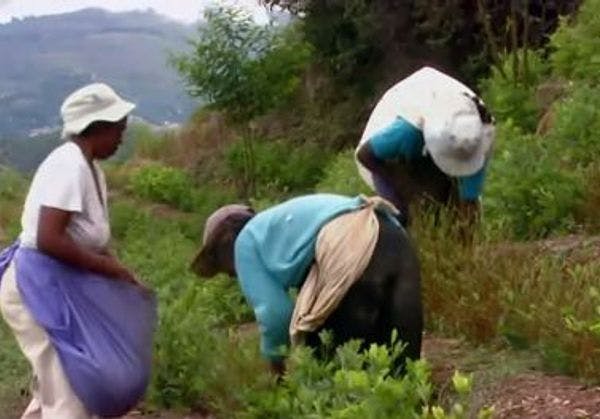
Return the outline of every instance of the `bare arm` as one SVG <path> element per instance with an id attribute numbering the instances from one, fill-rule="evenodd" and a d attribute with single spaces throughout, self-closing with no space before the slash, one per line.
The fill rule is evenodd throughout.
<path id="1" fill-rule="evenodd" d="M 100 274 L 130 282 L 137 282 L 133 274 L 128 270 L 115 258 L 107 254 L 96 253 L 85 249 L 77 245 L 69 235 L 66 230 L 72 215 L 72 212 L 62 210 L 54 208 L 42 206 L 40 210 L 37 237 L 37 246 L 39 250 L 58 259 L 74 266 Z"/>

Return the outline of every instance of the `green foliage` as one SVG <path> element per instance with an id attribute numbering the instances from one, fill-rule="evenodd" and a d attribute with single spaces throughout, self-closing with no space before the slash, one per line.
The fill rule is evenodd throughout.
<path id="1" fill-rule="evenodd" d="M 0 248 L 5 244 L 13 241 L 18 235 L 20 231 L 20 214 L 27 191 L 28 180 L 21 174 L 9 168 L 0 165 Z"/>
<path id="2" fill-rule="evenodd" d="M 314 47 L 319 61 L 323 63 L 335 80 L 342 85 L 355 85 L 363 93 L 370 94 L 376 79 L 372 74 L 378 72 L 377 65 L 380 61 L 384 52 L 382 45 L 377 42 L 377 15 L 367 0 L 351 0 L 349 1 L 317 2 L 309 2 L 304 29 L 307 39 Z"/>
<path id="3" fill-rule="evenodd" d="M 429 380 L 429 369 L 423 361 L 409 362 L 405 377 L 395 379 L 389 375 L 393 359 L 398 355 L 398 347 L 394 349 L 373 345 L 367 350 L 359 352 L 359 342 L 354 341 L 338 348 L 332 360 L 328 361 L 320 361 L 314 357 L 308 348 L 299 348 L 292 353 L 290 371 L 279 386 L 263 392 L 247 392 L 245 396 L 247 400 L 247 406 L 238 417 L 245 418 L 269 417 L 273 418 L 312 417 L 355 418 L 412 418 L 421 411 L 421 407 L 429 401 L 432 390 Z"/>
<path id="4" fill-rule="evenodd" d="M 194 185 L 190 176 L 183 170 L 162 165 L 157 163 L 153 163 L 142 167 L 132 174 L 130 180 L 130 186 L 134 194 L 140 197 L 172 205 L 180 209 L 188 211 L 194 208 L 195 203 L 194 190 Z"/>
<path id="5" fill-rule="evenodd" d="M 583 179 L 584 179 L 582 187 L 583 191 L 583 199 L 577 211 L 576 216 L 577 220 L 583 225 L 586 232 L 590 234 L 596 234 L 600 233 L 600 219 L 598 216 L 600 209 L 600 163 L 593 163 L 586 168 L 583 174 Z"/>
<path id="6" fill-rule="evenodd" d="M 29 365 L 26 359 L 21 353 L 10 329 L 2 319 L 0 322 L 0 367 L 3 372 L 0 382 L 0 402 L 3 412 L 17 411 L 26 401 L 26 396 L 23 394 L 27 392 L 29 385 Z"/>
<path id="7" fill-rule="evenodd" d="M 326 168 L 322 179 L 317 185 L 315 189 L 317 192 L 332 193 L 336 193 L 344 195 L 357 195 L 361 193 L 368 195 L 374 194 L 363 180 L 358 173 L 354 156 L 354 149 L 349 149 L 340 153 L 334 157 Z"/>
<path id="8" fill-rule="evenodd" d="M 27 181 L 25 177 L 14 170 L 0 165 L 0 200 L 19 200 L 23 198 L 27 189 Z"/>
<path id="9" fill-rule="evenodd" d="M 307 192 L 318 182 L 322 175 L 327 160 L 331 153 L 319 146 L 310 144 L 297 146 L 281 141 L 271 141 L 267 139 L 257 139 L 253 144 L 253 178 L 258 186 L 257 195 L 261 196 L 265 194 L 281 192 L 287 193 L 292 192 L 298 193 Z M 225 155 L 229 171 L 236 178 L 243 178 L 246 168 L 244 142 L 238 141 L 230 146 Z"/>
<path id="10" fill-rule="evenodd" d="M 430 369 L 426 361 L 408 361 L 405 374 L 396 378 L 390 373 L 394 360 L 401 352 L 401 347 L 397 343 L 388 347 L 374 344 L 364 350 L 359 350 L 360 342 L 351 341 L 335 349 L 330 358 L 324 359 L 316 358 L 311 350 L 305 347 L 298 347 L 292 351 L 289 370 L 279 385 L 260 389 L 242 389 L 243 409 L 234 417 L 243 418 L 324 418 L 388 418 L 393 419 L 412 418 L 433 419 L 466 418 L 473 377 L 455 372 L 453 379 L 454 389 L 460 400 L 448 412 L 439 406 L 430 406 L 433 390 L 430 380 Z M 480 417 L 490 417 L 491 408 L 480 411 Z M 323 333 L 322 338 L 327 347 L 328 335 Z M 333 348 L 326 348 L 326 352 Z"/>
<path id="11" fill-rule="evenodd" d="M 560 156 L 553 151 L 543 139 L 529 134 L 525 134 L 510 121 L 498 127 L 497 148 L 491 161 L 483 200 L 484 212 L 484 221 L 488 229 L 500 235 L 522 239 L 543 237 L 555 232 L 566 231 L 574 224 L 574 212 L 580 203 L 581 195 L 581 180 L 577 173 L 561 168 Z"/>
<path id="12" fill-rule="evenodd" d="M 551 39 L 551 44 L 555 50 L 551 57 L 552 64 L 556 73 L 572 80 L 584 80 L 589 83 L 596 84 L 600 81 L 600 0 L 584 0 L 575 18 L 574 24 L 570 24 L 567 19 L 563 19 L 559 28 Z"/>
<path id="13" fill-rule="evenodd" d="M 540 53 L 530 51 L 528 56 L 529 71 L 521 77 L 511 72 L 512 62 L 512 55 L 503 55 L 501 67 L 505 70 L 503 75 L 495 66 L 491 72 L 490 76 L 481 82 L 482 95 L 491 112 L 498 121 L 512 120 L 514 124 L 526 131 L 533 132 L 536 128 L 540 112 L 535 101 L 535 89 L 548 72 L 548 66 L 543 60 Z"/>
<path id="14" fill-rule="evenodd" d="M 172 56 L 172 62 L 186 81 L 191 95 L 205 98 L 211 107 L 224 111 L 236 121 L 248 121 L 286 102 L 295 90 L 300 80 L 299 75 L 310 55 L 309 49 L 294 26 L 285 29 L 269 26 L 262 26 L 255 23 L 250 15 L 243 11 L 231 8 L 218 7 L 207 11 L 205 15 L 206 24 L 199 28 L 199 38 L 191 42 L 194 50 L 189 54 Z"/>
<path id="15" fill-rule="evenodd" d="M 600 320 L 600 265 L 597 261 L 597 247 L 584 241 L 571 253 L 550 251 L 551 243 L 543 253 L 539 244 L 477 241 L 471 246 L 458 245 L 459 232 L 446 216 L 434 217 L 430 214 L 418 214 L 410 228 L 417 243 L 422 271 L 423 296 L 427 321 L 426 328 L 446 335 L 461 336 L 476 342 L 489 342 L 501 337 L 509 344 L 517 349 L 534 348 L 545 360 L 548 367 L 596 380 L 600 370 L 597 353 L 600 348 L 599 324 Z"/>
<path id="16" fill-rule="evenodd" d="M 600 130 L 600 86 L 595 87 L 582 83 L 573 88 L 567 97 L 556 104 L 553 110 L 554 114 L 553 126 L 546 140 L 551 151 L 559 157 L 563 166 L 572 168 L 585 167 L 595 161 L 600 152 L 600 144 L 598 140 L 598 134 Z"/>

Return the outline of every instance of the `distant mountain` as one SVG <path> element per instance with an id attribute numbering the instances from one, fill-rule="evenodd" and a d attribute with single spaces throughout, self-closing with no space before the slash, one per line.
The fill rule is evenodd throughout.
<path id="1" fill-rule="evenodd" d="M 50 152 L 56 147 L 63 143 L 60 137 L 61 132 L 59 128 L 55 128 L 27 136 L 16 136 L 0 138 L 0 168 L 4 166 L 10 167 L 24 173 L 28 173 L 33 172 Z M 122 144 L 117 152 L 111 159 L 115 162 L 123 162 L 130 158 L 135 148 L 137 139 L 139 138 L 139 132 L 151 132 L 159 135 L 166 132 L 178 129 L 178 125 L 170 124 L 155 125 L 139 117 L 134 116 L 129 119 L 127 130 L 125 132 Z"/>
<path id="2" fill-rule="evenodd" d="M 182 121 L 189 116 L 197 104 L 185 94 L 183 84 L 174 69 L 167 65 L 168 52 L 187 49 L 186 39 L 195 33 L 194 27 L 183 25 L 150 11 L 113 13 L 98 9 L 85 9 L 74 13 L 28 18 L 0 25 L 0 138 L 29 135 L 41 132 L 60 125 L 59 106 L 66 95 L 80 86 L 95 81 L 106 82 L 138 106 L 134 113 L 156 124 Z"/>

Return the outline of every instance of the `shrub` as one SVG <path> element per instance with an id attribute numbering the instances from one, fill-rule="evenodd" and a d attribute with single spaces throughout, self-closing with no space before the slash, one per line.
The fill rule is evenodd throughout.
<path id="1" fill-rule="evenodd" d="M 130 180 L 130 186 L 134 194 L 143 198 L 172 205 L 180 209 L 188 211 L 194 208 L 194 185 L 190 177 L 185 171 L 171 167 L 161 165 L 157 163 L 153 163 L 142 167 L 132 174 Z"/>
<path id="2" fill-rule="evenodd" d="M 20 215 L 27 191 L 28 187 L 28 181 L 24 176 L 13 170 L 0 165 L 0 249 L 4 243 L 8 243 L 16 238 L 20 231 Z"/>
<path id="3" fill-rule="evenodd" d="M 557 74 L 572 80 L 584 80 L 589 83 L 597 84 L 600 80 L 600 0 L 585 0 L 581 6 L 575 18 L 575 22 L 571 24 L 567 19 L 563 19 L 558 29 L 551 37 L 551 44 L 555 50 L 551 57 L 554 70 Z"/>
<path id="4" fill-rule="evenodd" d="M 579 83 L 566 98 L 556 104 L 553 110 L 554 114 L 554 123 L 546 141 L 551 152 L 560 158 L 562 165 L 574 169 L 578 167 L 584 167 L 595 160 L 600 153 L 600 146 L 597 135 L 600 131 L 600 87 L 593 87 L 583 83 Z"/>
<path id="5" fill-rule="evenodd" d="M 453 378 L 454 388 L 463 404 L 456 402 L 448 416 L 441 406 L 430 406 L 432 399 L 432 385 L 430 381 L 430 368 L 424 360 L 408 361 L 405 375 L 395 378 L 390 373 L 394 360 L 402 351 L 397 343 L 389 347 L 372 344 L 367 350 L 359 351 L 360 341 L 351 341 L 335 349 L 331 359 L 319 359 L 306 347 L 295 348 L 290 359 L 290 368 L 280 384 L 262 389 L 243 390 L 244 409 L 235 416 L 241 418 L 322 418 L 407 418 L 466 418 L 466 402 L 472 386 L 472 378 L 456 372 Z M 489 417 L 490 409 L 483 409 L 479 417 Z M 329 336 L 322 334 L 326 347 Z"/>
<path id="6" fill-rule="evenodd" d="M 583 177 L 584 179 L 582 188 L 583 190 L 583 197 L 581 203 L 576 212 L 576 218 L 584 227 L 586 231 L 591 234 L 596 234 L 600 233 L 600 219 L 597 214 L 600 214 L 600 163 L 594 163 L 587 167 Z"/>
<path id="7" fill-rule="evenodd" d="M 423 405 L 429 402 L 432 390 L 429 380 L 429 369 L 423 361 L 408 364 L 406 377 L 395 379 L 389 375 L 392 361 L 397 354 L 383 346 L 372 345 L 369 349 L 362 352 L 358 351 L 359 342 L 351 342 L 337 349 L 332 361 L 318 361 L 307 348 L 300 348 L 294 352 L 289 374 L 285 376 L 282 385 L 264 392 L 247 392 L 246 396 L 248 405 L 239 416 L 243 418 L 257 418 L 264 417 L 279 418 L 302 417 L 390 418 L 414 417 L 420 412 Z"/>
<path id="8" fill-rule="evenodd" d="M 321 181 L 316 186 L 316 191 L 320 192 L 335 193 L 352 196 L 362 193 L 366 195 L 373 195 L 374 193 L 367 185 L 360 176 L 354 158 L 354 149 L 349 149 L 340 153 L 332 159 L 326 167 Z"/>
<path id="9" fill-rule="evenodd" d="M 497 142 L 497 146 L 488 169 L 488 177 L 483 198 L 484 220 L 488 232 L 521 239 L 544 237 L 554 233 L 568 231 L 574 225 L 574 213 L 579 204 L 581 196 L 581 180 L 579 174 L 561 167 L 560 158 L 543 139 L 533 135 L 523 134 L 522 130 L 516 127 L 510 121 L 499 126 Z"/>
<path id="10" fill-rule="evenodd" d="M 510 119 L 516 125 L 526 131 L 535 131 L 540 111 L 535 101 L 535 90 L 537 86 L 548 71 L 548 67 L 537 52 L 529 51 L 529 72 L 520 78 L 513 74 L 512 67 L 512 57 L 508 55 L 503 56 L 502 67 L 506 77 L 499 72 L 497 68 L 492 67 L 491 75 L 480 83 L 484 100 L 497 121 L 502 123 Z"/>
<path id="11" fill-rule="evenodd" d="M 252 142 L 253 153 L 252 176 L 257 187 L 257 192 L 259 196 L 282 192 L 286 193 L 293 192 L 299 193 L 309 191 L 320 179 L 330 152 L 312 144 L 294 145 L 280 141 L 270 141 L 266 139 L 257 139 Z M 230 146 L 225 155 L 229 171 L 236 179 L 243 179 L 246 169 L 244 143 L 240 140 Z"/>

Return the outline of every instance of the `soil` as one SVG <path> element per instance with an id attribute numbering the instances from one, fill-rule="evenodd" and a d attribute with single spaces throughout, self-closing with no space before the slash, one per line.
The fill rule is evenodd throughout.
<path id="1" fill-rule="evenodd" d="M 562 419 L 581 418 L 600 419 L 600 387 L 586 385 L 570 377 L 544 374 L 538 370 L 539 366 L 534 357 L 528 354 L 489 349 L 472 349 L 455 339 L 445 339 L 427 336 L 423 344 L 423 356 L 429 360 L 432 365 L 432 378 L 436 386 L 438 399 L 443 404 L 451 403 L 451 377 L 456 369 L 466 373 L 473 373 L 475 385 L 471 399 L 473 416 L 482 406 L 494 406 L 494 418 Z"/>

